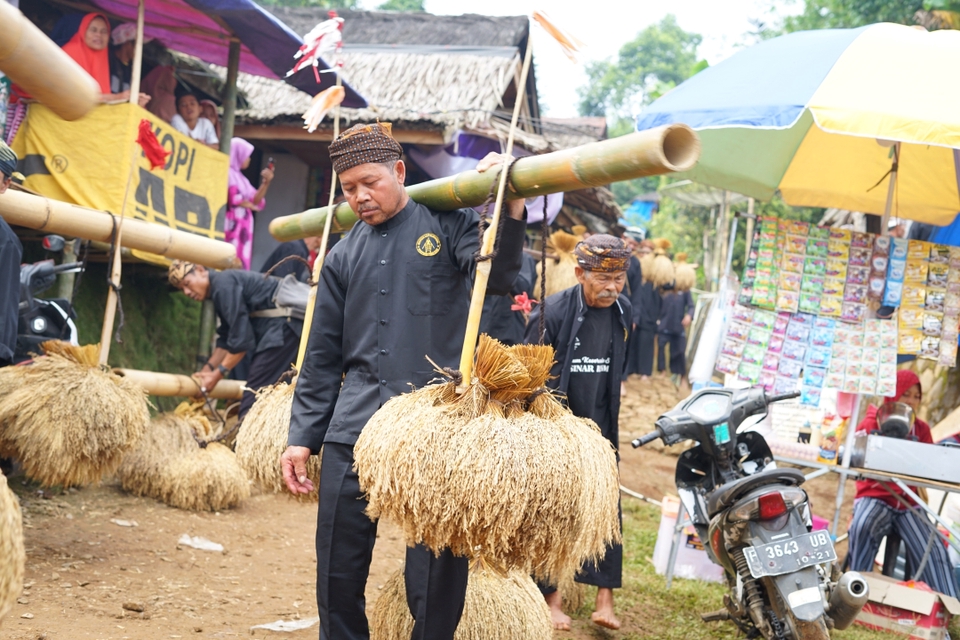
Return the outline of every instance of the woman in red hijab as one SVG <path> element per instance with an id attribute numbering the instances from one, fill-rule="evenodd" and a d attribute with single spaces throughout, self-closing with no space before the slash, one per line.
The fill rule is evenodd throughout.
<path id="1" fill-rule="evenodd" d="M 858 481 L 853 516 L 849 532 L 849 546 L 850 568 L 856 571 L 871 571 L 882 539 L 892 531 L 896 531 L 905 544 L 907 556 L 914 570 L 919 567 L 933 532 L 932 525 L 921 508 L 896 486 L 890 483 L 886 484 L 910 504 L 909 508 L 888 492 L 877 480 Z M 920 576 L 907 576 L 924 582 L 936 591 L 955 597 L 958 593 L 957 583 L 947 552 L 939 538 L 934 537 L 929 558 Z M 885 403 L 902 402 L 918 412 L 923 393 L 918 375 L 911 370 L 899 370 L 897 374 L 896 395 L 885 398 Z M 933 445 L 930 427 L 917 417 L 907 438 Z M 878 432 L 877 407 L 870 406 L 864 419 L 858 426 L 858 431 Z"/>
<path id="2" fill-rule="evenodd" d="M 63 46 L 63 50 L 96 80 L 101 89 L 101 102 L 123 102 L 129 100 L 129 91 L 113 94 L 110 89 L 110 70 L 108 46 L 110 38 L 110 28 L 108 19 L 103 14 L 91 13 L 85 15 L 76 34 Z M 150 97 L 141 93 L 139 97 L 140 106 L 144 106 Z"/>

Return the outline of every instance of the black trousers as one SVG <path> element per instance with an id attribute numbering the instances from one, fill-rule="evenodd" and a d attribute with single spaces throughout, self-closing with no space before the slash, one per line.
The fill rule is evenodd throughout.
<path id="1" fill-rule="evenodd" d="M 639 325 L 632 333 L 628 341 L 627 352 L 626 375 L 637 374 L 648 376 L 653 373 L 654 347 L 657 333 L 655 328 L 647 329 Z"/>
<path id="2" fill-rule="evenodd" d="M 376 537 L 377 523 L 370 520 L 365 513 L 367 501 L 362 498 L 357 475 L 353 468 L 353 447 L 348 445 L 328 443 L 323 446 L 322 457 L 316 544 L 317 558 L 317 601 L 321 621 L 320 640 L 368 640 L 370 636 L 365 611 L 364 593 Z M 411 640 L 452 640 L 463 610 L 468 577 L 468 560 L 445 551 L 438 557 L 423 546 L 406 549 L 405 581 L 408 605 L 415 621 Z"/>
<path id="3" fill-rule="evenodd" d="M 669 343 L 670 351 L 669 367 L 672 374 L 686 375 L 686 369 L 685 351 L 686 347 L 686 334 L 667 334 L 661 333 L 657 335 L 659 348 L 657 357 L 658 363 L 658 371 L 662 372 L 666 369 L 665 360 L 665 346 Z"/>
<path id="4" fill-rule="evenodd" d="M 296 361 L 299 345 L 299 336 L 288 326 L 284 326 L 284 341 L 281 346 L 264 350 L 253 355 L 246 380 L 246 385 L 249 389 L 244 390 L 238 414 L 238 419 L 242 420 L 255 401 L 255 391 L 263 387 L 276 383 L 279 379 Z"/>

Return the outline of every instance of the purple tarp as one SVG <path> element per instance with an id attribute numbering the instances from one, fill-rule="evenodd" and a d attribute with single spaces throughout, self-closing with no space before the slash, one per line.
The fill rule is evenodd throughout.
<path id="1" fill-rule="evenodd" d="M 226 66 L 231 31 L 241 40 L 240 71 L 270 78 L 281 78 L 295 63 L 293 56 L 302 44 L 302 38 L 271 14 L 250 0 L 145 0 L 145 35 L 157 39 L 170 49 L 192 55 L 209 63 Z M 305 69 L 285 80 L 296 87 L 313 95 L 335 83 L 335 73 L 320 74 L 322 84 L 317 85 L 312 69 Z M 116 25 L 115 16 L 136 23 L 138 0 L 91 0 L 94 4 L 109 14 Z M 349 86 L 345 84 L 346 94 L 343 106 L 357 108 L 367 106 L 365 99 Z M 210 16 L 216 16 L 226 29 Z M 327 67 L 321 61 L 321 69 Z"/>

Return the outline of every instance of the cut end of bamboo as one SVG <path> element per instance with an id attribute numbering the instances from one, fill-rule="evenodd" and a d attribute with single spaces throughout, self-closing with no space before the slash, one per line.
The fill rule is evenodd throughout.
<path id="1" fill-rule="evenodd" d="M 699 160 L 701 152 L 701 145 L 699 137 L 693 129 L 684 124 L 672 124 L 663 128 L 661 143 L 666 165 L 674 172 L 682 172 L 692 169 Z"/>

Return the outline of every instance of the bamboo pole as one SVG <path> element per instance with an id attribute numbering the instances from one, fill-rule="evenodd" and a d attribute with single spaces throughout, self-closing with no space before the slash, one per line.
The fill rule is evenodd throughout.
<path id="1" fill-rule="evenodd" d="M 492 220 L 484 235 L 479 255 L 486 256 L 493 252 L 508 179 L 507 163 L 512 155 L 514 140 L 519 114 L 524 101 L 526 81 L 532 57 L 532 37 L 528 37 L 516 99 L 504 155 L 508 158 L 501 167 L 499 174 L 499 181 Z M 474 357 L 479 333 L 480 320 L 488 282 L 492 266 L 492 259 L 477 262 L 470 306 L 467 320 L 459 369 L 462 375 L 463 388 L 471 383 Z"/>
<path id="2" fill-rule="evenodd" d="M 110 243 L 115 223 L 111 219 L 120 217 L 109 213 L 8 189 L 0 198 L 0 215 L 10 224 L 71 237 Z M 133 218 L 127 218 L 124 223 L 122 246 L 163 256 L 170 259 L 182 259 L 216 269 L 232 268 L 239 265 L 234 247 L 228 243 Z"/>
<path id="3" fill-rule="evenodd" d="M 122 268 L 121 249 L 121 241 L 124 216 L 121 215 L 117 220 L 112 240 L 113 246 L 112 266 L 100 342 L 99 363 L 102 366 L 107 364 L 112 343 L 110 336 L 113 330 L 118 301 Z M 145 0 L 138 0 L 137 30 L 129 100 L 132 105 L 139 105 L 140 67 L 142 63 L 143 32 L 144 24 Z M 136 140 L 131 140 L 130 165 L 121 210 L 126 211 L 138 154 Z"/>
<path id="4" fill-rule="evenodd" d="M 305 356 L 316 303 L 317 291 L 322 268 L 327 250 L 329 238 L 332 226 L 332 216 L 327 216 L 325 221 L 320 245 L 312 274 L 313 285 L 310 287 L 296 363 L 297 372 L 301 370 Z M 334 204 L 337 175 L 331 164 L 331 181 L 328 205 L 328 210 Z M 334 118 L 333 139 L 336 140 L 339 135 L 340 125 L 340 104 L 335 106 Z M 337 88 L 342 86 L 342 77 L 338 70 L 336 84 Z"/>
<path id="5" fill-rule="evenodd" d="M 606 185 L 615 182 L 648 176 L 689 170 L 696 164 L 700 154 L 700 142 L 695 132 L 684 124 L 673 124 L 551 153 L 521 158 L 514 165 L 506 198 L 512 200 Z M 499 173 L 468 171 L 457 175 L 438 179 L 408 187 L 407 192 L 414 201 L 439 211 L 446 211 L 482 205 Z M 282 242 L 319 234 L 324 226 L 329 206 L 274 219 L 270 224 L 271 235 Z M 345 202 L 333 208 L 338 230 L 347 230 L 358 220 Z"/>
<path id="6" fill-rule="evenodd" d="M 93 109 L 99 101 L 100 88 L 85 70 L 25 17 L 17 8 L 7 2 L 0 2 L 0 69 L 15 82 L 64 120 L 72 121 L 81 118 Z"/>
<path id="7" fill-rule="evenodd" d="M 184 375 L 154 372 L 122 368 L 114 368 L 113 372 L 132 381 L 144 388 L 150 395 L 161 396 L 168 396 L 197 397 L 200 393 L 200 387 L 192 377 Z M 206 395 L 212 399 L 238 400 L 242 398 L 245 381 L 223 379 Z"/>

